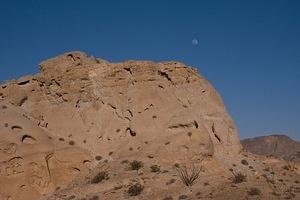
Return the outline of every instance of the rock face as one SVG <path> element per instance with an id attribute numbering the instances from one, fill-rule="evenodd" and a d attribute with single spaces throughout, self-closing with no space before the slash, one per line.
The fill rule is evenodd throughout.
<path id="1" fill-rule="evenodd" d="M 241 148 L 237 132 L 234 124 L 227 112 L 219 95 L 209 83 L 194 69 L 177 62 L 166 62 L 156 63 L 148 61 L 128 61 L 121 63 L 111 63 L 88 56 L 82 52 L 70 52 L 45 61 L 40 64 L 40 73 L 35 76 L 27 76 L 15 81 L 8 82 L 0 87 L 0 112 L 2 124 L 0 128 L 1 137 L 0 142 L 0 195 L 8 198 L 19 199 L 26 199 L 24 195 L 28 195 L 27 199 L 34 199 L 40 195 L 54 191 L 58 187 L 62 187 L 71 181 L 77 173 L 87 171 L 97 162 L 89 158 L 96 156 L 108 162 L 139 155 L 153 155 L 162 162 L 179 162 L 186 159 L 198 161 L 203 156 L 221 160 L 239 154 Z M 21 191 L 14 196 L 12 191 Z"/>
<path id="2" fill-rule="evenodd" d="M 282 158 L 289 161 L 295 161 L 299 163 L 300 161 L 300 142 L 292 140 L 292 139 L 287 136 L 283 135 L 271 135 L 267 136 L 264 136 L 242 140 L 241 142 L 244 148 L 248 151 L 253 153 L 262 155 L 273 156 L 278 158 Z"/>

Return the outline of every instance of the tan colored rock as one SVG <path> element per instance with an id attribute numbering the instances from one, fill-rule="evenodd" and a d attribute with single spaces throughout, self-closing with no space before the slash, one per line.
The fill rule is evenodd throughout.
<path id="1" fill-rule="evenodd" d="M 211 85 L 195 69 L 178 62 L 127 61 L 122 63 L 111 63 L 88 56 L 82 52 L 70 52 L 45 61 L 40 64 L 40 73 L 32 77 L 25 77 L 1 87 L 2 98 L 1 105 L 5 105 L 6 109 L 0 109 L 1 119 L 6 119 L 7 126 L 2 124 L 0 130 L 5 136 L 0 139 L 2 153 L 0 157 L 2 170 L 0 174 L 0 195 L 18 200 L 23 199 L 36 199 L 42 195 L 51 193 L 58 187 L 64 188 L 76 177 L 85 177 L 89 168 L 93 168 L 96 161 L 89 158 L 98 156 L 102 160 L 97 162 L 116 163 L 112 165 L 118 170 L 121 161 L 125 159 L 139 159 L 145 162 L 155 161 L 161 165 L 173 166 L 174 163 L 199 162 L 205 157 L 211 168 L 211 173 L 219 173 L 224 165 L 232 165 L 232 159 L 240 155 L 241 148 L 237 132 L 234 124 L 227 112 L 219 95 Z M 103 187 L 103 191 L 114 187 L 111 183 Z M 137 175 L 141 176 L 148 171 L 139 171 Z M 79 185 L 83 183 L 78 179 Z M 8 166 L 10 171 L 5 171 Z"/>
<path id="2" fill-rule="evenodd" d="M 80 171 L 87 174 L 89 166 L 85 166 L 85 161 L 91 159 L 88 153 L 76 147 L 71 147 L 70 145 L 59 142 L 58 138 L 51 137 L 49 133 L 41 129 L 20 109 L 9 106 L 5 108 L 3 104 L 1 104 L 2 111 L 0 113 L 1 122 L 0 131 L 1 135 L 0 144 L 0 196 L 5 197 L 10 197 L 14 200 L 33 199 L 37 199 L 42 195 L 50 192 L 54 192 L 57 188 L 68 184 Z"/>
<path id="3" fill-rule="evenodd" d="M 26 101 L 28 97 L 25 91 L 17 85 L 12 85 L 9 87 L 8 94 L 10 103 L 16 106 L 20 106 Z"/>

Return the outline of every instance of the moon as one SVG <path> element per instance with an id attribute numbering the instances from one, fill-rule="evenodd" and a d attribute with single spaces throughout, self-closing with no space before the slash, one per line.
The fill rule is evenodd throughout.
<path id="1" fill-rule="evenodd" d="M 194 38 L 193 40 L 192 38 L 192 45 L 197 46 L 199 42 L 198 39 Z"/>

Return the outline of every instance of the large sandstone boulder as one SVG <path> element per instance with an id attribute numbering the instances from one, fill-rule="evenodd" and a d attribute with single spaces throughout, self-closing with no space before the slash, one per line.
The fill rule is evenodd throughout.
<path id="1" fill-rule="evenodd" d="M 39 195 L 49 192 L 72 179 L 73 175 L 60 176 L 63 174 L 72 174 L 77 171 L 83 171 L 87 167 L 82 163 L 94 163 L 88 156 L 97 156 L 108 162 L 131 156 L 144 154 L 154 156 L 162 162 L 178 162 L 185 159 L 198 160 L 204 156 L 222 160 L 238 154 L 241 148 L 236 128 L 232 120 L 228 114 L 219 95 L 204 77 L 198 74 L 195 69 L 178 62 L 166 62 L 156 63 L 148 61 L 128 61 L 121 63 L 111 63 L 90 57 L 81 52 L 69 52 L 41 63 L 39 75 L 4 84 L 0 87 L 1 104 L 7 108 L 0 110 L 1 116 L 10 113 L 8 127 L 0 127 L 1 135 L 11 135 L 0 138 L 1 145 L 0 149 L 4 152 L 7 146 L 14 144 L 13 147 L 19 150 L 10 155 L 4 153 L 0 154 L 3 169 L 12 160 L 26 168 L 18 170 L 24 174 L 13 173 L 9 180 L 14 181 L 13 177 L 18 178 L 16 186 L 21 188 L 24 181 L 31 185 L 29 192 Z M 38 182 L 39 186 L 35 186 L 35 173 L 41 175 L 46 183 Z M 9 185 L 7 177 L 2 171 L 0 175 L 0 183 Z M 9 190 L 1 188 L 0 193 L 9 196 Z M 17 137 L 8 132 L 19 131 L 21 135 Z M 22 122 L 30 124 L 30 129 L 24 129 Z M 21 130 L 12 128 L 13 125 L 22 126 Z M 73 156 L 67 156 L 74 151 Z M 21 199 L 20 196 L 13 199 Z"/>

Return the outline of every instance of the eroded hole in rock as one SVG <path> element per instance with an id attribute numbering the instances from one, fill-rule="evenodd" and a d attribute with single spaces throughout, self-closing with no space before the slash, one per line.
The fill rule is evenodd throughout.
<path id="1" fill-rule="evenodd" d="M 199 126 L 197 122 L 197 121 L 194 120 L 193 122 L 184 123 L 180 123 L 173 125 L 172 125 L 167 128 L 172 129 L 179 129 L 192 128 L 196 128 L 196 130 Z"/>
<path id="2" fill-rule="evenodd" d="M 82 171 L 80 169 L 76 167 L 72 167 L 72 169 L 78 172 Z"/>
<path id="3" fill-rule="evenodd" d="M 194 124 L 197 129 L 198 129 L 199 126 L 196 120 L 194 120 Z"/>
<path id="4" fill-rule="evenodd" d="M 24 80 L 26 81 L 22 81 L 17 84 L 19 85 L 25 85 L 29 83 L 31 81 L 29 80 Z"/>
<path id="5" fill-rule="evenodd" d="M 26 144 L 35 144 L 36 143 L 36 139 L 33 137 L 29 135 L 23 135 L 21 141 Z"/>
<path id="6" fill-rule="evenodd" d="M 168 81 L 172 82 L 172 80 L 169 76 L 168 73 L 162 71 L 158 71 L 158 74 L 163 77 L 167 79 Z"/>
<path id="7" fill-rule="evenodd" d="M 214 134 L 214 135 L 219 142 L 221 142 L 221 141 L 220 137 L 216 134 Z"/>
<path id="8" fill-rule="evenodd" d="M 69 54 L 68 53 L 67 58 L 74 62 L 75 60 L 74 56 L 72 54 Z"/>
<path id="9" fill-rule="evenodd" d="M 22 185 L 21 184 L 20 189 L 25 189 L 26 187 L 26 185 Z"/>
<path id="10" fill-rule="evenodd" d="M 132 136 L 136 136 L 136 132 L 132 130 L 132 129 L 128 127 L 126 130 L 126 134 L 127 132 Z"/>
<path id="11" fill-rule="evenodd" d="M 19 131 L 23 129 L 21 126 L 15 125 L 10 128 L 15 131 Z"/>
<path id="12" fill-rule="evenodd" d="M 132 76 L 132 69 L 129 67 L 124 67 L 124 70 L 128 71 Z"/>
<path id="13" fill-rule="evenodd" d="M 89 160 L 85 160 L 84 159 L 83 164 L 91 163 L 91 161 Z"/>
<path id="14" fill-rule="evenodd" d="M 20 106 L 21 106 L 25 103 L 28 98 L 26 95 L 24 98 L 22 98 L 18 104 Z"/>
<path id="15" fill-rule="evenodd" d="M 17 162 L 23 160 L 23 157 L 18 156 L 10 158 L 7 162 Z"/>

